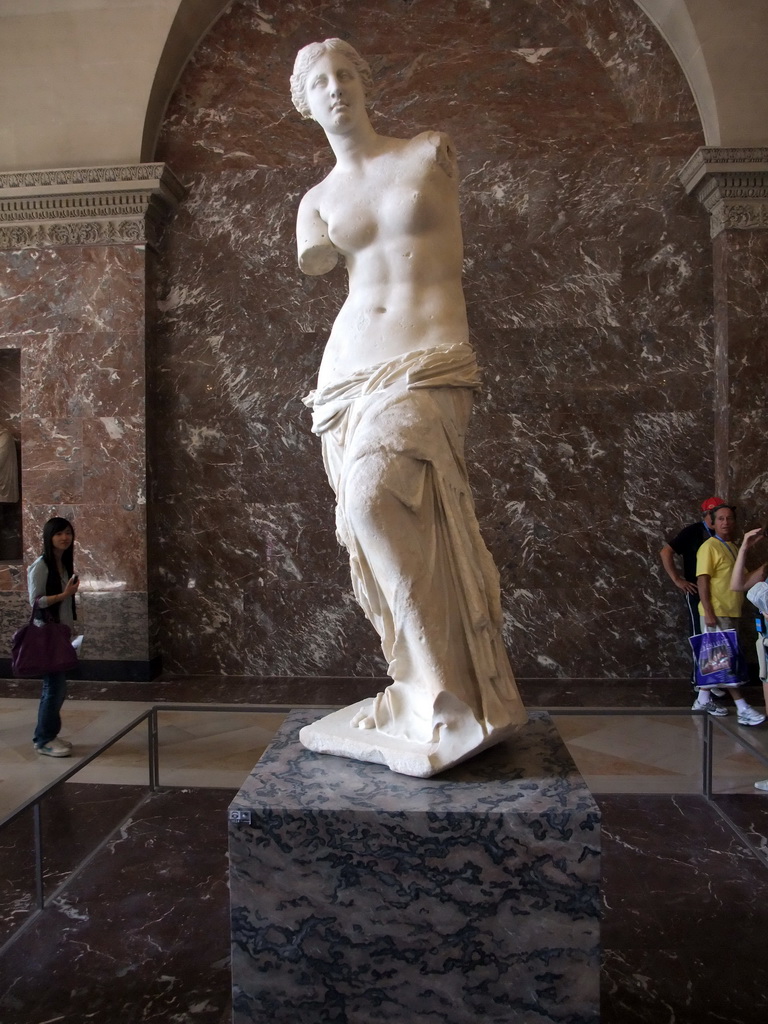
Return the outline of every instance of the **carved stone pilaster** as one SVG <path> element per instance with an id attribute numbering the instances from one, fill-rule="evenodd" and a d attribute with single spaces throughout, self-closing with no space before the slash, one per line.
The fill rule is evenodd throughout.
<path id="1" fill-rule="evenodd" d="M 698 198 L 710 215 L 711 236 L 715 236 L 725 229 L 768 229 L 768 148 L 734 148 L 700 147 L 682 169 L 679 176 L 687 192 Z"/>
<path id="2" fill-rule="evenodd" d="M 9 249 L 108 244 L 146 244 L 157 247 L 162 228 L 186 193 L 185 189 L 164 163 L 125 166 L 65 169 L 0 173 L 0 249 Z"/>

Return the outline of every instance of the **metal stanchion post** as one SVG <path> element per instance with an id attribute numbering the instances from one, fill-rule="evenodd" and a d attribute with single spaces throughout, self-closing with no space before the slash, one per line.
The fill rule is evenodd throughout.
<path id="1" fill-rule="evenodd" d="M 45 904 L 43 872 L 43 856 L 42 839 L 41 816 L 41 805 L 38 800 L 33 806 L 33 820 L 35 855 L 34 863 L 35 871 L 36 896 L 38 908 L 42 910 Z"/>
<path id="2" fill-rule="evenodd" d="M 157 709 L 153 707 L 147 719 L 148 723 L 149 786 L 152 791 L 157 789 L 159 785 L 159 763 Z"/>
<path id="3" fill-rule="evenodd" d="M 710 715 L 703 714 L 704 724 L 703 755 L 703 763 L 702 767 L 703 775 L 703 792 L 706 798 L 710 800 L 712 793 L 713 747 L 713 722 Z"/>

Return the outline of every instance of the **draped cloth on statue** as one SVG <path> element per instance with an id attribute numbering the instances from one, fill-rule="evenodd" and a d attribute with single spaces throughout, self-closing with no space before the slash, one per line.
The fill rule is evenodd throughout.
<path id="1" fill-rule="evenodd" d="M 338 540 L 348 549 L 355 596 L 379 634 L 393 684 L 366 703 L 355 724 L 408 742 L 431 745 L 487 745 L 490 734 L 516 728 L 527 720 L 501 637 L 502 618 L 498 573 L 479 532 L 464 459 L 464 438 L 479 375 L 474 353 L 469 344 L 415 351 L 364 370 L 314 392 L 303 401 L 313 410 L 313 431 L 321 437 L 325 468 L 337 499 L 336 519 Z"/>

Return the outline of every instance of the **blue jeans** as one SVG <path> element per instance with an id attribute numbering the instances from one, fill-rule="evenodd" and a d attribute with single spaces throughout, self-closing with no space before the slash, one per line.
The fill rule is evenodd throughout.
<path id="1" fill-rule="evenodd" d="M 37 726 L 33 738 L 35 746 L 45 745 L 58 736 L 61 728 L 61 722 L 60 711 L 67 694 L 67 681 L 65 673 L 59 672 L 43 676 L 41 701 L 39 706 Z"/>

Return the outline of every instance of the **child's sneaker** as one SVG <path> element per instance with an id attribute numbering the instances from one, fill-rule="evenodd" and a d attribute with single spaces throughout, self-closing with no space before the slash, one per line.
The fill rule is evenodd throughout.
<path id="1" fill-rule="evenodd" d="M 703 711 L 714 717 L 726 717 L 729 713 L 727 709 L 710 700 L 705 704 L 700 703 L 697 701 L 693 703 L 692 710 L 697 711 Z"/>

